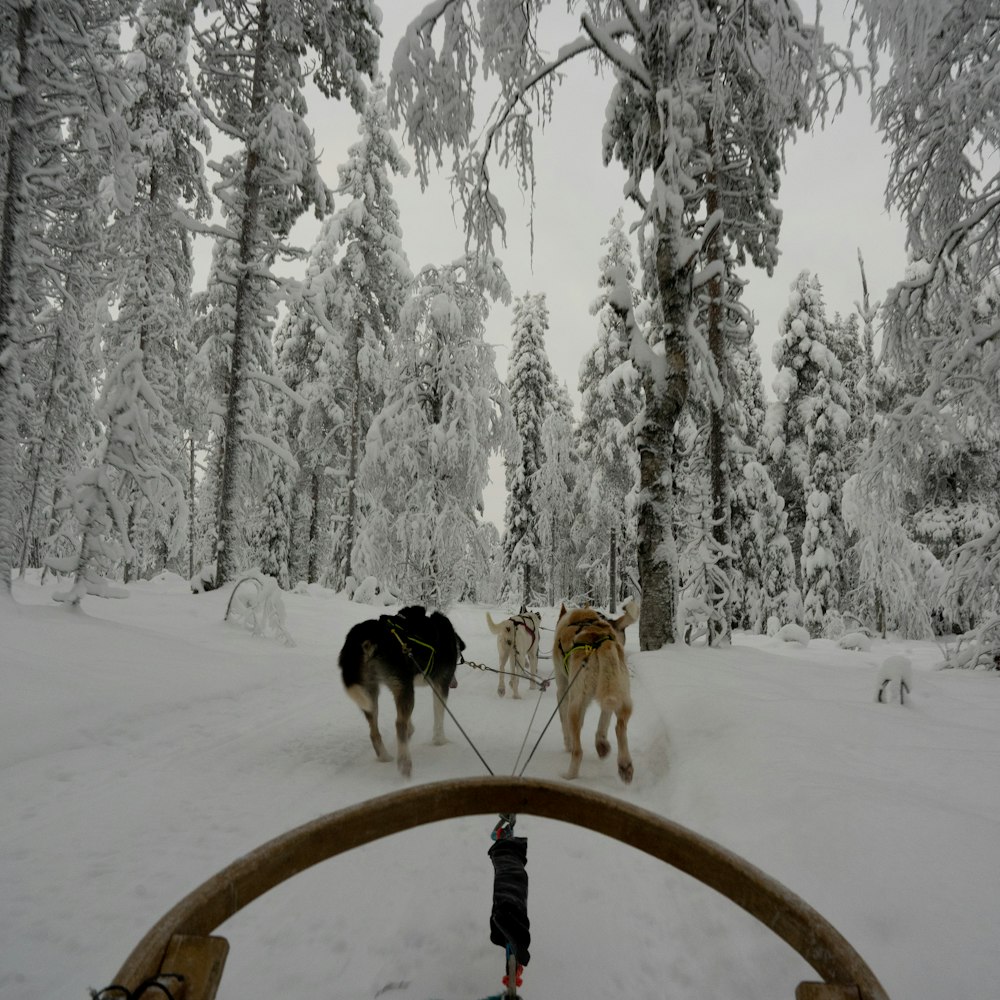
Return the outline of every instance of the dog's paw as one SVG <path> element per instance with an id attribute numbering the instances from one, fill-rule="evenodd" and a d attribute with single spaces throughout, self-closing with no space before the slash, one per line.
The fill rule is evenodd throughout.
<path id="1" fill-rule="evenodd" d="M 387 751 L 383 751 L 377 755 L 377 759 L 381 762 L 390 762 L 394 759 L 392 755 Z"/>
<path id="2" fill-rule="evenodd" d="M 412 762 L 409 757 L 403 758 L 402 757 L 397 760 L 398 772 L 405 778 L 410 778 L 412 770 Z"/>
<path id="3" fill-rule="evenodd" d="M 499 697 L 504 697 L 506 692 L 504 686 L 500 686 L 497 690 L 497 693 Z"/>
<path id="4" fill-rule="evenodd" d="M 605 738 L 598 737 L 595 742 L 595 746 L 598 757 L 602 759 L 608 755 L 611 749 L 611 743 Z"/>
<path id="5" fill-rule="evenodd" d="M 441 746 L 445 745 L 449 742 L 447 738 L 443 735 L 435 735 L 432 740 L 433 745 L 437 746 Z"/>
<path id="6" fill-rule="evenodd" d="M 633 779 L 634 771 L 633 765 L 631 761 L 624 763 L 619 763 L 618 770 L 620 779 L 626 784 L 630 784 Z"/>

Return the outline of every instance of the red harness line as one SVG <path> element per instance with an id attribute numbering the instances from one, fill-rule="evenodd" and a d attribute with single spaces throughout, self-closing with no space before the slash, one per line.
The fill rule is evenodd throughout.
<path id="1" fill-rule="evenodd" d="M 524 616 L 512 616 L 512 620 L 515 624 L 515 626 L 519 625 L 525 629 L 531 638 L 532 643 L 535 641 L 536 631 L 529 623 L 531 621 Z"/>

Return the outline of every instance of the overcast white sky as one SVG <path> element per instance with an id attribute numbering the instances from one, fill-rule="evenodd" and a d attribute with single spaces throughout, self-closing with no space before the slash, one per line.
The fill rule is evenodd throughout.
<path id="1" fill-rule="evenodd" d="M 529 292 L 546 292 L 550 325 L 547 348 L 554 369 L 576 398 L 579 365 L 596 336 L 596 321 L 588 310 L 597 293 L 598 263 L 611 218 L 623 204 L 621 169 L 602 166 L 601 131 L 612 80 L 596 76 L 589 61 L 570 66 L 555 102 L 553 120 L 536 142 L 535 241 L 533 261 L 530 256 L 528 199 L 494 165 L 494 180 L 508 213 L 508 243 L 499 253 L 516 297 Z M 802 136 L 787 149 L 787 167 L 779 203 L 785 216 L 779 243 L 782 254 L 773 278 L 751 267 L 743 275 L 750 280 L 744 298 L 758 320 L 755 338 L 763 360 L 767 392 L 774 374 L 770 355 L 791 282 L 803 268 L 820 275 L 828 314 L 850 312 L 861 295 L 857 250 L 863 250 L 872 298 L 877 299 L 901 276 L 904 260 L 902 225 L 885 211 L 883 201 L 886 167 L 882 146 L 871 122 L 866 93 L 851 92 L 844 112 L 824 129 Z M 394 192 L 400 208 L 406 251 L 414 272 L 427 263 L 443 263 L 459 256 L 464 245 L 460 219 L 452 219 L 447 163 L 425 193 L 414 175 L 394 179 Z M 316 96 L 309 107 L 323 174 L 331 188 L 337 185 L 337 169 L 357 135 L 357 120 L 350 108 Z M 385 77 L 403 28 L 423 9 L 424 0 L 382 0 L 383 21 L 382 66 Z M 489 320 L 487 338 L 497 349 L 499 375 L 505 378 L 511 331 L 511 309 L 497 304 Z M 846 42 L 846 20 L 839 3 L 822 10 L 829 39 Z M 577 35 L 576 22 L 555 2 L 547 15 L 552 26 L 565 23 L 565 33 L 554 32 L 555 46 Z M 310 216 L 297 225 L 292 239 L 308 248 L 319 227 Z M 498 475 L 499 492 L 490 491 L 487 515 L 502 524 L 502 474 Z M 802 3 L 805 17 L 813 17 L 813 4 Z M 633 218 L 636 210 L 626 204 L 626 218 Z"/>

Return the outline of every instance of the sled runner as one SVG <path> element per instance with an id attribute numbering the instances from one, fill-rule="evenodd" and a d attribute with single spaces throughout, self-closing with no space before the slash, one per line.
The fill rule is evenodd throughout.
<path id="1" fill-rule="evenodd" d="M 407 788 L 319 818 L 270 841 L 227 866 L 180 901 L 149 930 L 129 956 L 110 986 L 96 994 L 100 1000 L 214 1000 L 223 970 L 229 942 L 211 932 L 245 906 L 294 875 L 326 859 L 390 835 L 422 825 L 462 816 L 527 814 L 567 822 L 629 844 L 704 883 L 744 909 L 793 948 L 820 977 L 820 981 L 799 983 L 794 1000 L 889 1000 L 885 990 L 863 959 L 832 925 L 794 893 L 735 854 L 680 825 L 621 800 L 570 784 L 520 778 L 490 777 L 446 781 Z M 517 862 L 510 882 L 495 864 L 494 909 L 490 923 L 492 940 L 496 918 L 497 937 L 508 940 L 507 964 L 516 984 L 501 996 L 516 996 L 517 965 L 528 949 L 526 912 L 521 913 L 519 883 L 525 869 Z M 504 905 L 513 900 L 513 910 L 504 913 Z"/>

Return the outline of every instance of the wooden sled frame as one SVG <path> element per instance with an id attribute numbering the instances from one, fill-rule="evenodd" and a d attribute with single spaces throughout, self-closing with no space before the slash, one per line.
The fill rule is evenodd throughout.
<path id="1" fill-rule="evenodd" d="M 565 783 L 509 777 L 448 780 L 405 789 L 323 816 L 273 839 L 230 864 L 181 900 L 146 933 L 113 980 L 135 1000 L 163 1000 L 164 986 L 176 1000 L 214 1000 L 228 949 L 226 939 L 210 935 L 218 926 L 268 890 L 321 861 L 398 832 L 435 822 L 467 815 L 527 814 L 569 823 L 616 839 L 656 858 L 708 885 L 751 914 L 793 948 L 819 975 L 823 981 L 799 983 L 795 1000 L 889 1000 L 886 992 L 862 958 L 833 926 L 793 892 L 737 855 L 678 824 L 613 797 Z"/>

